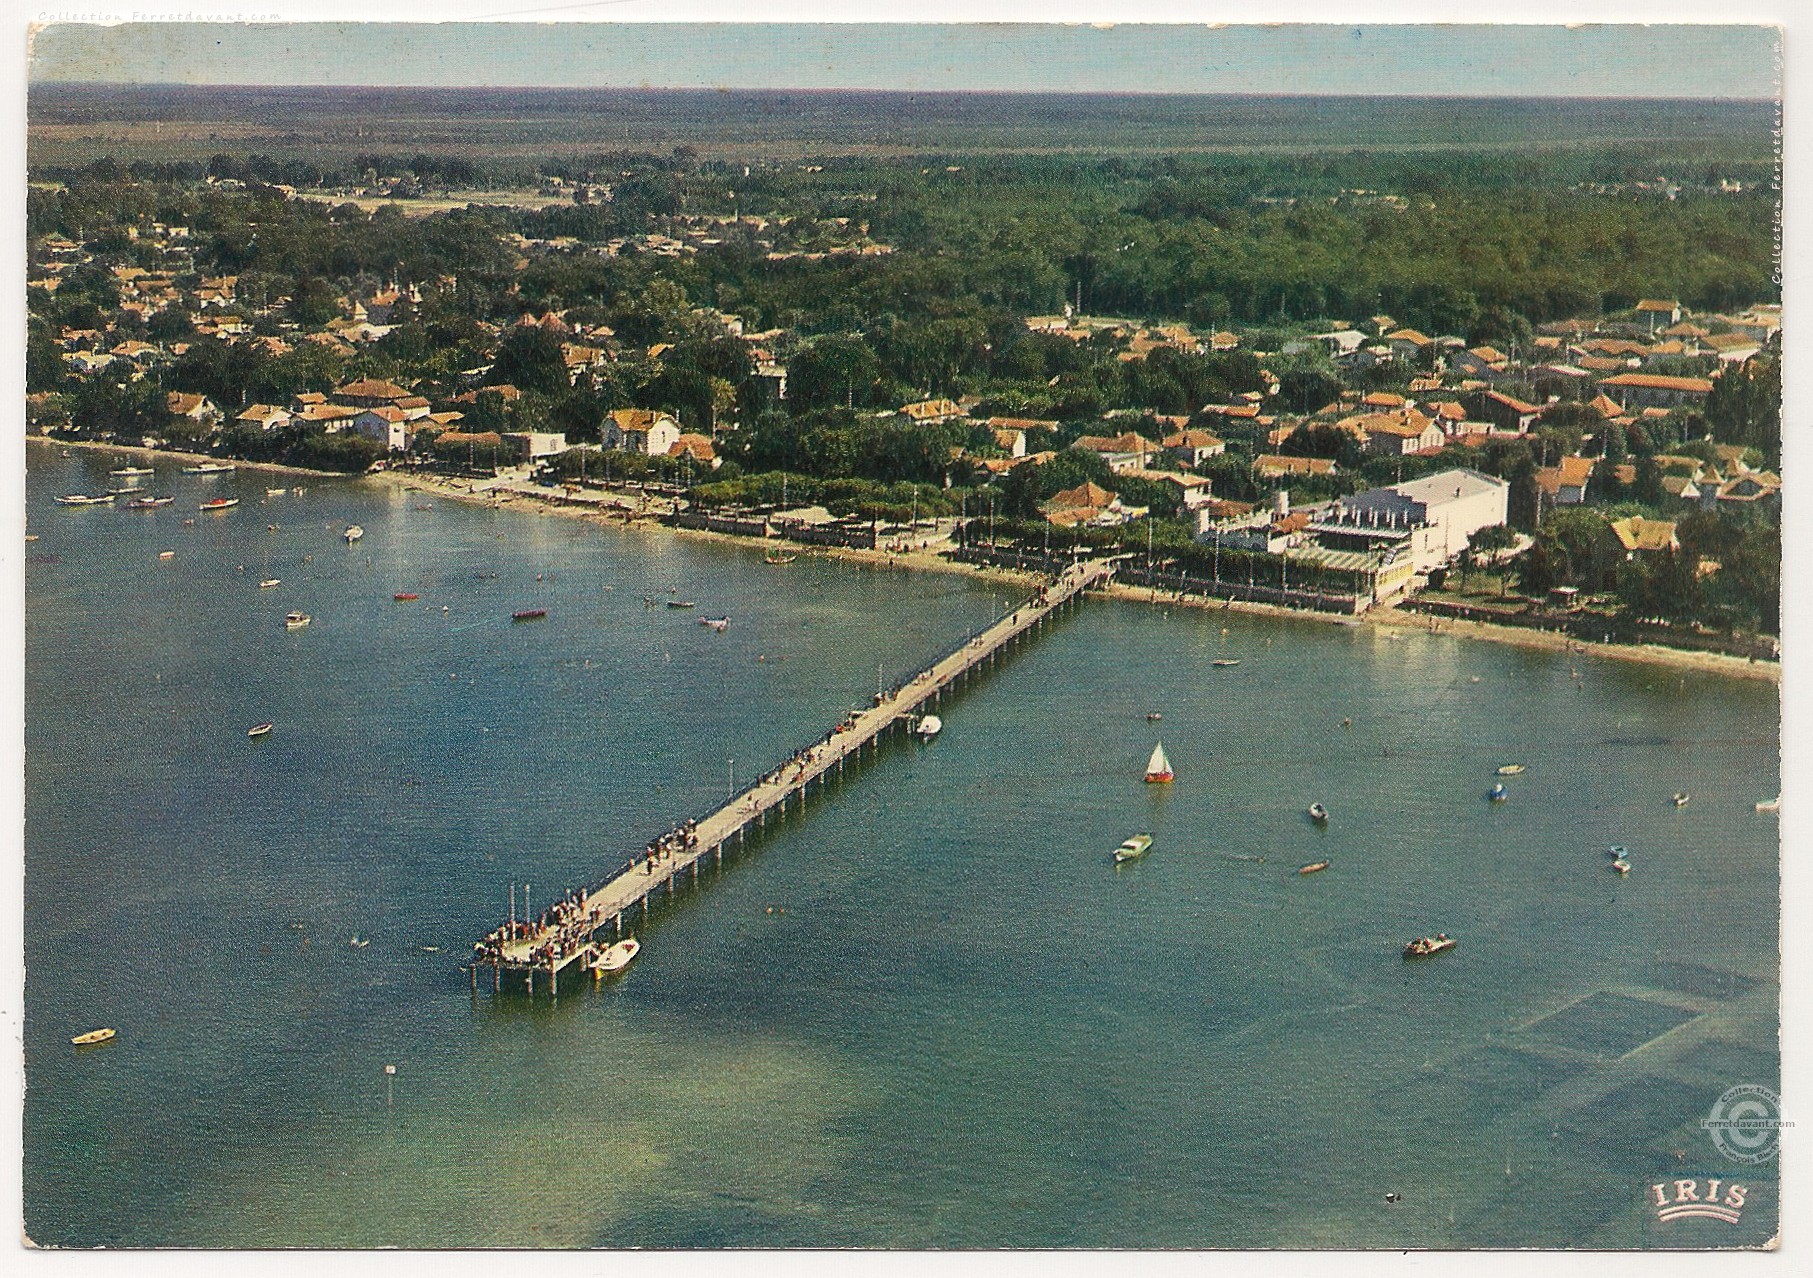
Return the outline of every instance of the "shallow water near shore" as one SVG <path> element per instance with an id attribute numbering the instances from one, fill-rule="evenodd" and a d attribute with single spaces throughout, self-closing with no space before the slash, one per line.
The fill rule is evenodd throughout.
<path id="1" fill-rule="evenodd" d="M 886 572 L 816 557 L 769 567 L 758 549 L 457 503 L 370 482 L 160 473 L 144 486 L 179 498 L 160 512 L 58 508 L 55 494 L 106 488 L 110 457 L 30 452 L 26 654 L 26 1232 L 65 1246 L 1732 1246 L 1767 1240 L 1777 1220 L 1773 1167 L 1729 1163 L 1698 1125 L 1727 1086 L 1776 1083 L 1777 823 L 1752 805 L 1779 792 L 1777 691 L 1772 685 L 1408 632 L 1092 600 L 946 705 L 936 743 L 892 747 L 636 928 L 646 948 L 622 980 L 563 985 L 558 1003 L 471 990 L 458 964 L 524 888 L 538 909 L 749 778 L 988 622 L 1016 591 L 959 575 Z M 1656 1219 L 1648 1185 L 1694 1175 L 1742 1178 L 1752 1191 L 1740 1223 Z M 1423 964 L 1400 958 L 1403 941 L 1442 929 L 1461 945 Z M 1169 788 L 1139 784 L 1155 734 L 1179 772 Z M 1156 837 L 1148 858 L 1116 870 L 1108 852 L 1137 829 Z M 1525 763 L 1507 804 L 1486 803 L 1495 765 Z M 101 1024 L 120 1029 L 114 1043 L 78 1051 L 68 1037 Z M 216 492 L 243 500 L 221 516 L 194 509 Z M 1628 879 L 1606 869 L 1612 843 L 1630 849 Z M 1324 831 L 1302 815 L 1314 799 L 1332 810 Z"/>

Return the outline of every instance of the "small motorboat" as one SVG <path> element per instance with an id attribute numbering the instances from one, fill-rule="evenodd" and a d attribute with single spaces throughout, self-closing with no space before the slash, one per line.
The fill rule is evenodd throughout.
<path id="1" fill-rule="evenodd" d="M 1113 857 L 1117 864 L 1138 859 L 1148 853 L 1154 838 L 1145 832 L 1130 837 L 1115 849 Z"/>
<path id="2" fill-rule="evenodd" d="M 1778 794 L 1774 799 L 1756 802 L 1754 806 L 1756 812 L 1772 814 L 1781 812 L 1781 798 Z"/>
<path id="3" fill-rule="evenodd" d="M 259 585 L 260 589 L 269 589 L 277 587 L 281 584 L 281 579 L 265 579 L 260 581 Z"/>
<path id="4" fill-rule="evenodd" d="M 359 949 L 367 948 L 370 943 L 369 939 L 359 937 L 356 933 L 349 940 L 349 947 Z"/>
<path id="5" fill-rule="evenodd" d="M 1497 767 L 1496 771 L 1496 775 L 1503 776 L 1512 776 L 1522 774 L 1525 770 L 1525 765 L 1519 764 L 1507 764 Z"/>
<path id="6" fill-rule="evenodd" d="M 674 600 L 666 600 L 665 606 L 671 609 L 690 609 L 696 607 L 695 601 Z"/>
<path id="7" fill-rule="evenodd" d="M 308 614 L 298 611 L 292 611 L 285 615 L 284 622 L 286 629 L 294 630 L 308 626 L 312 619 Z"/>
<path id="8" fill-rule="evenodd" d="M 217 512 L 227 510 L 237 506 L 239 502 L 239 498 L 218 498 L 199 504 L 198 509 L 203 512 Z"/>
<path id="9" fill-rule="evenodd" d="M 606 948 L 594 961 L 591 966 L 594 976 L 598 978 L 624 970 L 640 951 L 639 942 L 633 937 L 629 937 Z"/>
<path id="10" fill-rule="evenodd" d="M 928 714 L 919 718 L 912 730 L 915 736 L 924 741 L 929 741 L 938 735 L 942 729 L 942 722 L 940 716 Z"/>
<path id="11" fill-rule="evenodd" d="M 347 527 L 342 535 L 347 544 L 351 544 L 362 538 L 364 534 L 364 529 L 360 526 L 355 524 Z"/>
<path id="12" fill-rule="evenodd" d="M 173 558 L 175 552 L 172 550 L 159 551 L 158 559 L 163 560 L 169 560 Z"/>
<path id="13" fill-rule="evenodd" d="M 182 474 L 196 476 L 209 476 L 233 472 L 236 468 L 232 465 L 210 461 L 182 468 Z"/>
<path id="14" fill-rule="evenodd" d="M 266 488 L 265 495 L 268 497 L 282 496 L 286 493 L 287 489 L 283 487 Z"/>
<path id="15" fill-rule="evenodd" d="M 1147 784 L 1168 784 L 1174 780 L 1174 772 L 1163 750 L 1162 743 L 1158 743 L 1150 756 L 1144 778 Z"/>
<path id="16" fill-rule="evenodd" d="M 1621 845 L 1612 845 L 1607 851 L 1608 856 L 1613 859 L 1622 859 L 1628 856 L 1627 849 Z"/>
<path id="17" fill-rule="evenodd" d="M 151 475 L 155 473 L 153 469 L 148 467 L 139 467 L 125 466 L 109 471 L 111 477 L 126 479 L 136 479 Z"/>
<path id="18" fill-rule="evenodd" d="M 1686 806 L 1690 801 L 1691 796 L 1685 792 L 1677 792 L 1672 797 L 1672 806 L 1676 808 L 1681 808 Z"/>
<path id="19" fill-rule="evenodd" d="M 78 1046 L 89 1046 L 115 1039 L 117 1031 L 113 1028 L 102 1028 L 75 1035 L 71 1040 L 72 1044 Z"/>
<path id="20" fill-rule="evenodd" d="M 1240 665 L 1240 659 L 1224 659 L 1213 660 L 1211 665 L 1216 668 L 1230 668 Z"/>
<path id="21" fill-rule="evenodd" d="M 253 726 L 247 730 L 248 737 L 255 738 L 270 734 L 275 726 L 272 722 L 264 722 Z"/>
<path id="22" fill-rule="evenodd" d="M 1507 801 L 1509 796 L 1509 789 L 1501 782 L 1493 785 L 1486 796 L 1490 802 L 1501 803 Z"/>
<path id="23" fill-rule="evenodd" d="M 1326 824 L 1329 817 L 1328 810 L 1320 801 L 1312 803 L 1308 808 L 1306 812 L 1312 821 L 1318 824 Z"/>
<path id="24" fill-rule="evenodd" d="M 1627 875 L 1631 869 L 1631 864 L 1627 859 L 1619 858 L 1609 862 L 1609 868 L 1613 871 L 1621 875 Z"/>
<path id="25" fill-rule="evenodd" d="M 1325 860 L 1312 863 L 1301 867 L 1298 872 L 1301 875 L 1307 875 L 1317 873 L 1328 868 L 1331 863 Z"/>
<path id="26" fill-rule="evenodd" d="M 1406 960 L 1428 957 L 1452 948 L 1457 944 L 1457 940 L 1444 933 L 1439 933 L 1432 937 L 1423 937 L 1412 941 L 1404 947 L 1404 956 Z"/>
<path id="27" fill-rule="evenodd" d="M 512 614 L 512 622 L 521 622 L 545 618 L 548 610 L 544 608 L 532 608 L 517 611 Z"/>
<path id="28" fill-rule="evenodd" d="M 174 498 L 169 496 L 158 497 L 148 496 L 142 496 L 131 499 L 127 504 L 127 509 L 138 510 L 156 509 L 173 504 Z"/>
<path id="29" fill-rule="evenodd" d="M 701 618 L 699 624 L 705 627 L 710 628 L 720 633 L 726 632 L 729 623 L 729 617 L 722 618 Z"/>
<path id="30" fill-rule="evenodd" d="M 1148 722 L 1158 722 L 1162 721 L 1162 713 L 1157 711 L 1147 712 L 1146 718 Z"/>
<path id="31" fill-rule="evenodd" d="M 86 494 L 72 494 L 55 497 L 55 502 L 60 505 L 77 507 L 108 503 L 114 501 L 114 495 L 108 494 L 91 496 Z"/>
<path id="32" fill-rule="evenodd" d="M 410 592 L 398 592 L 393 595 L 394 602 L 405 602 L 414 601 L 420 598 L 418 594 Z"/>

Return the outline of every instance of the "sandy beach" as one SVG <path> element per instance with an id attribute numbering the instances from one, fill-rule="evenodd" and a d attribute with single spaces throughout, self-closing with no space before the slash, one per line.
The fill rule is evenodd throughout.
<path id="1" fill-rule="evenodd" d="M 156 449 L 28 434 L 27 443 L 70 449 L 79 449 L 138 459 L 169 459 L 188 464 L 207 462 L 221 462 L 242 469 L 273 473 L 321 478 L 353 478 L 342 472 L 332 472 L 265 462 L 259 462 L 166 449 Z"/>
<path id="2" fill-rule="evenodd" d="M 1111 584 L 1106 593 L 1131 602 L 1224 610 L 1333 624 L 1412 630 L 1712 674 L 1779 682 L 1781 663 L 1662 646 L 1589 643 L 1567 635 L 1475 621 L 1431 617 L 1384 605 L 1353 617 L 1201 596 L 1179 596 L 1145 587 Z M 384 471 L 361 477 L 270 463 L 228 460 L 245 469 L 316 478 L 356 479 L 395 485 L 449 499 L 501 508 L 508 506 L 595 523 L 657 527 L 672 535 L 749 546 L 751 540 L 713 531 L 675 528 L 657 523 L 657 516 L 667 510 L 664 501 L 639 514 L 622 494 L 606 494 L 597 503 L 573 504 L 543 500 L 536 495 L 492 488 L 491 481 L 474 481 L 409 471 Z M 874 570 L 958 573 L 1030 590 L 1040 579 L 1035 573 L 956 562 L 934 548 L 903 551 L 813 546 L 798 551 Z M 186 452 L 31 436 L 27 442 L 141 458 L 166 458 L 188 463 L 222 459 Z"/>
<path id="3" fill-rule="evenodd" d="M 1394 607 L 1378 607 L 1353 617 L 1200 596 L 1179 596 L 1145 587 L 1111 584 L 1106 593 L 1131 602 L 1231 611 L 1340 625 L 1355 625 L 1426 632 L 1733 677 L 1781 681 L 1781 663 L 1659 646 L 1588 643 L 1564 634 L 1408 613 Z M 654 514 L 632 515 L 626 506 L 605 501 L 594 508 L 543 501 L 522 493 L 497 494 L 464 481 L 409 472 L 384 472 L 374 478 L 452 499 L 500 507 L 512 505 L 599 523 L 656 523 Z M 1008 569 L 976 566 L 951 560 L 934 549 L 896 551 L 812 546 L 799 551 L 879 570 L 960 573 L 1029 589 L 1040 580 L 1036 574 Z M 753 544 L 748 539 L 710 531 L 661 527 L 675 535 L 743 545 Z"/>

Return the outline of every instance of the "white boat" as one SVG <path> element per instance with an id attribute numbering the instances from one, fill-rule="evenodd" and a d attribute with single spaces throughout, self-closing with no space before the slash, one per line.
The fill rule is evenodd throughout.
<path id="1" fill-rule="evenodd" d="M 921 717 L 914 726 L 913 731 L 921 740 L 928 741 L 937 736 L 942 728 L 942 722 L 939 716 L 927 714 Z"/>
<path id="2" fill-rule="evenodd" d="M 148 467 L 139 467 L 125 466 L 109 471 L 110 475 L 117 478 L 136 479 L 151 475 L 155 473 L 153 469 Z"/>
<path id="3" fill-rule="evenodd" d="M 1502 782 L 1494 784 L 1488 792 L 1486 797 L 1492 802 L 1497 803 L 1507 801 L 1509 796 L 1508 788 Z"/>
<path id="4" fill-rule="evenodd" d="M 1428 957 L 1443 952 L 1454 947 L 1457 943 L 1456 939 L 1448 936 L 1444 933 L 1439 933 L 1432 937 L 1421 937 L 1405 945 L 1404 956 L 1405 960 Z"/>
<path id="5" fill-rule="evenodd" d="M 267 497 L 284 495 L 287 489 L 283 487 L 277 487 L 275 488 L 268 488 L 264 491 Z"/>
<path id="6" fill-rule="evenodd" d="M 1759 813 L 1779 813 L 1781 809 L 1781 798 L 1778 794 L 1774 799 L 1755 802 L 1755 811 Z"/>
<path id="7" fill-rule="evenodd" d="M 1519 764 L 1507 764 L 1499 766 L 1496 770 L 1496 774 L 1500 776 L 1508 776 L 1519 775 L 1525 771 L 1525 765 Z"/>
<path id="8" fill-rule="evenodd" d="M 1218 659 L 1211 662 L 1211 665 L 1216 668 L 1230 668 L 1240 665 L 1240 659 Z"/>
<path id="9" fill-rule="evenodd" d="M 1307 810 L 1309 818 L 1318 824 L 1325 824 L 1328 820 L 1328 809 L 1319 801 L 1311 804 Z"/>
<path id="10" fill-rule="evenodd" d="M 168 496 L 159 497 L 149 496 L 135 497 L 127 503 L 127 509 L 140 510 L 156 509 L 172 504 L 175 498 Z"/>
<path id="11" fill-rule="evenodd" d="M 278 587 L 281 583 L 281 579 L 266 579 L 259 582 L 260 589 L 268 589 Z"/>
<path id="12" fill-rule="evenodd" d="M 309 625 L 312 619 L 308 614 L 297 611 L 292 611 L 286 614 L 284 621 L 286 629 L 295 630 Z"/>
<path id="13" fill-rule="evenodd" d="M 247 730 L 247 735 L 254 738 L 267 735 L 274 729 L 274 724 L 270 722 L 265 722 L 253 726 Z"/>
<path id="14" fill-rule="evenodd" d="M 182 468 L 182 473 L 186 475 L 199 476 L 208 476 L 232 472 L 236 469 L 233 465 L 214 462 L 204 462 L 197 465 Z"/>
<path id="15" fill-rule="evenodd" d="M 1113 856 L 1117 864 L 1137 859 L 1145 855 L 1152 845 L 1153 837 L 1145 832 L 1130 837 L 1115 849 Z"/>
<path id="16" fill-rule="evenodd" d="M 200 504 L 198 509 L 205 512 L 214 512 L 227 510 L 237 506 L 239 499 L 234 497 L 232 498 L 217 498 Z"/>
<path id="17" fill-rule="evenodd" d="M 700 618 L 700 625 L 714 630 L 720 633 L 725 633 L 729 624 L 729 617 L 721 618 Z"/>
<path id="18" fill-rule="evenodd" d="M 591 965 L 595 978 L 622 971 L 639 954 L 640 944 L 634 937 L 629 937 L 606 948 Z"/>
<path id="19" fill-rule="evenodd" d="M 85 506 L 110 503 L 114 500 L 114 495 L 110 494 L 94 496 L 83 494 L 72 494 L 55 497 L 56 504 L 67 506 Z"/>
<path id="20" fill-rule="evenodd" d="M 1672 797 L 1672 805 L 1677 808 L 1685 807 L 1690 801 L 1691 796 L 1685 792 L 1677 792 Z"/>
<path id="21" fill-rule="evenodd" d="M 116 1030 L 112 1028 L 102 1028 L 73 1036 L 70 1042 L 77 1046 L 88 1046 L 111 1040 L 116 1037 Z"/>
<path id="22" fill-rule="evenodd" d="M 1150 756 L 1144 778 L 1147 783 L 1156 784 L 1171 783 L 1174 779 L 1174 772 L 1163 750 L 1162 743 L 1158 743 Z"/>
<path id="23" fill-rule="evenodd" d="M 344 539 L 349 545 L 363 537 L 364 531 L 362 527 L 355 524 L 347 527 L 343 534 Z"/>

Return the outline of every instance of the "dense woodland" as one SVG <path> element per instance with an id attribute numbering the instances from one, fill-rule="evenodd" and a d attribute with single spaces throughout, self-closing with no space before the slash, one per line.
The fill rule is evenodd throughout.
<path id="1" fill-rule="evenodd" d="M 718 439 L 725 465 L 694 491 L 706 503 L 774 498 L 785 474 L 793 496 L 879 516 L 988 510 L 1000 531 L 1045 539 L 1038 503 L 1088 478 L 1155 512 L 1154 544 L 1179 556 L 1192 553 L 1173 487 L 1109 474 L 1098 457 L 1073 450 L 995 480 L 975 464 L 997 450 L 980 421 L 918 426 L 886 412 L 921 397 L 977 396 L 978 412 L 1056 420 L 1029 448 L 1060 448 L 1117 413 L 1116 429 L 1140 429 L 1152 414 L 1191 416 L 1230 445 L 1203 468 L 1221 498 L 1261 499 L 1250 469 L 1262 432 L 1200 409 L 1262 388 L 1261 367 L 1279 377 L 1278 412 L 1312 412 L 1357 383 L 1317 355 L 1277 356 L 1292 336 L 1385 313 L 1401 324 L 1514 348 L 1546 320 L 1618 314 L 1641 297 L 1673 297 L 1700 313 L 1777 300 L 1774 156 L 1673 164 L 1668 195 L 1645 188 L 1668 158 L 1649 148 L 1601 147 L 1557 151 L 1111 157 L 1044 155 L 831 157 L 813 165 L 708 161 L 684 147 L 660 153 L 605 152 L 496 166 L 462 155 L 347 153 L 327 163 L 254 155 L 39 170 L 26 202 L 31 244 L 62 234 L 94 252 L 53 294 L 31 289 L 27 391 L 56 393 L 79 431 L 126 434 L 149 425 L 180 438 L 161 406 L 165 390 L 200 391 L 224 406 L 279 402 L 370 374 L 442 400 L 477 383 L 510 384 L 527 393 L 512 405 L 481 395 L 468 425 L 561 429 L 573 443 L 597 440 L 604 412 L 625 405 L 663 409 Z M 420 286 L 423 300 L 388 335 L 348 356 L 304 343 L 280 356 L 194 333 L 181 307 L 142 320 L 121 311 L 113 264 L 160 267 L 159 246 L 126 230 L 155 222 L 191 227 L 194 256 L 179 285 L 213 274 L 238 276 L 235 307 L 256 333 L 293 334 L 335 318 L 345 299 L 397 281 Z M 1344 476 L 1292 485 L 1304 499 L 1463 463 L 1513 481 L 1512 522 L 1540 533 L 1521 574 L 1532 592 L 1599 572 L 1577 527 L 1536 507 L 1533 470 L 1582 447 L 1582 419 L 1561 403 L 1529 437 L 1430 458 L 1364 458 L 1334 433 L 1300 431 L 1283 449 L 1339 457 Z M 1643 614 L 1773 629 L 1780 540 L 1775 519 L 1708 516 L 1683 528 L 1683 545 L 1727 565 L 1711 584 L 1633 570 L 1617 588 Z M 1779 373 L 1773 352 L 1721 380 L 1704 409 L 1585 439 L 1588 452 L 1636 464 L 1636 484 L 1597 497 L 1654 513 L 1661 498 L 1655 457 L 1713 441 L 1742 444 L 1779 467 Z M 1025 319 L 1070 304 L 1085 313 L 1236 330 L 1241 349 L 1211 355 L 1164 350 L 1127 362 L 1111 340 L 1080 342 L 1027 330 Z M 143 383 L 68 373 L 59 333 L 111 325 L 117 335 L 188 347 Z M 291 431 L 227 433 L 228 450 L 351 469 L 368 460 L 360 440 Z M 572 197 L 548 209 L 500 204 L 408 217 L 410 198 L 527 179 L 571 183 Z M 513 322 L 548 312 L 615 331 L 618 355 L 570 385 L 555 336 Z M 739 317 L 790 369 L 786 401 L 765 394 L 748 351 L 709 311 Z M 383 181 L 395 199 L 369 213 L 350 201 L 295 199 L 270 184 L 314 188 Z M 674 256 L 638 250 L 637 236 L 676 234 L 708 217 L 718 243 Z M 675 477 L 668 460 L 622 458 L 622 472 Z M 1402 386 L 1414 369 L 1368 374 L 1361 388 Z M 851 243 L 885 247 L 868 255 L 825 251 Z"/>

